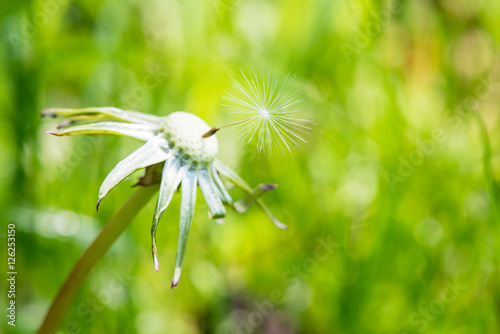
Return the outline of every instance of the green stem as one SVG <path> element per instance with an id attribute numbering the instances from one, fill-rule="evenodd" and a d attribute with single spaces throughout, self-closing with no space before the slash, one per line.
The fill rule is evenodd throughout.
<path id="1" fill-rule="evenodd" d="M 480 114 L 477 111 L 473 113 L 478 124 L 483 148 L 483 168 L 490 198 L 490 211 L 491 215 L 490 220 L 492 254 L 494 266 L 494 283 L 493 287 L 494 291 L 493 296 L 497 308 L 500 312 L 500 280 L 498 258 L 499 250 L 497 250 L 497 242 L 495 238 L 497 234 L 496 232 L 498 228 L 499 220 L 499 214 L 496 190 L 495 189 L 495 182 L 492 175 L 491 162 L 491 147 L 489 138 L 485 124 Z M 500 327 L 500 319 L 498 319 L 499 325 Z"/>
<path id="2" fill-rule="evenodd" d="M 489 139 L 486 127 L 479 113 L 475 112 L 474 114 L 479 126 L 480 130 L 481 139 L 483 148 L 483 167 L 485 176 L 487 183 L 489 194 L 491 198 L 491 205 L 492 217 L 496 224 L 498 223 L 499 217 L 497 198 L 494 181 L 492 176 L 491 165 L 491 148 Z"/>
<path id="3" fill-rule="evenodd" d="M 129 225 L 133 219 L 158 189 L 154 185 L 147 187 L 140 187 L 127 201 L 117 213 L 113 216 L 90 246 L 84 252 L 77 262 L 53 301 L 49 310 L 38 332 L 40 334 L 51 334 L 56 332 L 65 316 L 74 298 L 88 275 L 100 259 Z"/>

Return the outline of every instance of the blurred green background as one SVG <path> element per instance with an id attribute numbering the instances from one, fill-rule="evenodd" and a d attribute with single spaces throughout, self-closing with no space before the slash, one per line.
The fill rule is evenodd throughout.
<path id="1" fill-rule="evenodd" d="M 228 80 L 241 69 L 255 68 L 296 74 L 295 85 L 304 91 L 303 116 L 316 122 L 308 139 L 290 156 L 265 157 L 237 139 L 237 128 L 219 132 L 220 158 L 238 171 L 250 184 L 277 183 L 280 187 L 263 198 L 278 217 L 291 228 L 285 232 L 274 227 L 256 207 L 242 216 L 230 211 L 223 226 L 208 219 L 206 206 L 199 197 L 180 286 L 171 291 L 178 227 L 179 195 L 175 196 L 159 227 L 158 239 L 161 270 L 155 274 L 150 252 L 150 227 L 155 203 L 152 199 L 96 267 L 73 302 L 59 333 L 399 333 L 438 333 L 469 334 L 500 333 L 500 308 L 497 193 L 500 176 L 500 116 L 500 2 L 494 0 L 350 1 L 346 0 L 274 1 L 252 0 L 149 0 L 141 1 L 45 0 L 1 3 L 0 84 L 0 183 L 2 259 L 6 259 L 6 224 L 13 221 L 17 227 L 17 326 L 10 327 L 3 312 L 1 328 L 7 333 L 32 333 L 38 328 L 53 298 L 81 253 L 131 194 L 140 172 L 121 184 L 104 199 L 98 216 L 94 211 L 99 186 L 113 166 L 142 144 L 131 138 L 81 136 L 58 138 L 42 134 L 55 128 L 56 121 L 39 119 L 39 112 L 46 107 L 112 106 L 160 115 L 179 110 L 193 112 L 212 126 L 227 124 L 235 119 L 221 110 L 221 95 L 229 88 Z M 1 306 L 7 305 L 6 280 L 2 279 Z M 6 260 L 2 260 L 2 271 L 7 272 Z"/>

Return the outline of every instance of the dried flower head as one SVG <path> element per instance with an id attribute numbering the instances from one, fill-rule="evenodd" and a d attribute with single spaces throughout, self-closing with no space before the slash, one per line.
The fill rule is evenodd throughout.
<path id="1" fill-rule="evenodd" d="M 264 193 L 275 188 L 275 185 L 261 185 L 253 189 L 235 172 L 216 158 L 218 151 L 218 142 L 216 137 L 202 138 L 202 134 L 211 129 L 201 118 L 186 112 L 175 112 L 163 117 L 149 115 L 134 111 L 126 111 L 109 107 L 102 108 L 70 109 L 55 108 L 43 110 L 42 117 L 64 117 L 65 119 L 58 127 L 59 131 L 49 131 L 48 134 L 59 136 L 82 134 L 113 134 L 130 136 L 147 142 L 119 163 L 106 177 L 99 191 L 97 207 L 109 191 L 127 177 L 137 170 L 148 167 L 150 169 L 161 168 L 161 176 L 159 194 L 151 231 L 153 256 L 155 271 L 159 269 L 156 241 L 156 232 L 161 216 L 168 206 L 176 189 L 181 186 L 181 202 L 179 236 L 172 287 L 178 285 L 184 260 L 188 235 L 194 212 L 197 188 L 199 186 L 208 205 L 210 218 L 215 219 L 226 217 L 225 205 L 239 213 L 245 212 L 253 203 L 257 204 L 279 228 L 286 228 L 274 216 L 259 197 Z M 222 175 L 246 192 L 248 196 L 234 203 L 219 175 Z M 151 174 L 140 180 L 139 185 L 151 184 Z"/>
<path id="2" fill-rule="evenodd" d="M 291 117 L 300 111 L 299 104 L 303 101 L 299 97 L 301 90 L 290 91 L 290 86 L 294 78 L 288 74 L 281 84 L 276 73 L 258 76 L 254 69 L 248 76 L 241 70 L 241 83 L 232 77 L 230 83 L 237 90 L 232 93 L 227 92 L 222 98 L 229 103 L 223 105 L 226 111 L 239 115 L 245 119 L 235 123 L 241 126 L 240 138 L 249 143 L 256 139 L 258 151 L 272 155 L 274 145 L 278 148 L 280 153 L 292 152 L 293 148 L 301 141 L 306 142 L 303 136 L 311 129 L 307 125 L 313 122 L 309 120 Z"/>

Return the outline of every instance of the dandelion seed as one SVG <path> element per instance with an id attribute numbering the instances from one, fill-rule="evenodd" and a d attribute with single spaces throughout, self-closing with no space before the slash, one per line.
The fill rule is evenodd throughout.
<path id="1" fill-rule="evenodd" d="M 273 154 L 273 146 L 277 148 L 280 153 L 286 154 L 286 152 L 292 153 L 292 149 L 298 145 L 299 141 L 306 142 L 303 136 L 309 133 L 311 120 L 291 117 L 300 111 L 299 106 L 303 100 L 299 98 L 301 90 L 291 91 L 290 86 L 295 77 L 288 74 L 281 84 L 276 73 L 264 75 L 260 78 L 254 70 L 248 75 L 241 71 L 242 84 L 232 77 L 230 83 L 237 90 L 234 94 L 227 92 L 222 98 L 229 103 L 223 105 L 224 109 L 229 112 L 240 116 L 245 119 L 230 125 L 241 125 L 240 138 L 248 143 L 255 141 L 258 151 L 269 155 Z"/>

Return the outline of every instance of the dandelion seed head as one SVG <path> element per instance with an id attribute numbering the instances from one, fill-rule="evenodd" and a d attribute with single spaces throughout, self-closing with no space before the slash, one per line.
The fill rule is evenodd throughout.
<path id="1" fill-rule="evenodd" d="M 151 228 L 151 249 L 155 271 L 159 270 L 158 248 L 156 242 L 156 232 L 161 218 L 178 189 L 181 193 L 179 224 L 179 234 L 172 287 L 178 286 L 186 253 L 188 234 L 194 216 L 198 187 L 201 191 L 209 210 L 209 217 L 219 222 L 226 216 L 225 206 L 232 208 L 239 213 L 243 213 L 265 192 L 274 189 L 274 185 L 260 186 L 253 189 L 235 172 L 216 158 L 218 151 L 218 144 L 216 136 L 202 137 L 211 128 L 199 117 L 187 112 L 175 112 L 163 117 L 145 114 L 135 111 L 127 111 L 111 107 L 82 108 L 81 109 L 53 108 L 42 111 L 42 117 L 65 118 L 58 131 L 49 131 L 45 133 L 60 136 L 87 134 L 111 134 L 124 135 L 144 141 L 144 144 L 117 164 L 106 177 L 99 190 L 97 207 L 111 190 L 137 170 L 146 168 L 146 172 L 136 185 L 145 186 L 159 183 L 158 198 Z M 244 191 L 247 195 L 235 203 L 223 184 L 220 174 Z M 285 228 L 259 198 L 258 205 L 278 228 Z"/>
<path id="2" fill-rule="evenodd" d="M 300 90 L 291 90 L 290 86 L 294 78 L 289 73 L 284 80 L 279 80 L 277 73 L 258 75 L 253 69 L 249 75 L 241 71 L 241 81 L 231 78 L 230 83 L 234 91 L 228 92 L 221 98 L 228 102 L 223 105 L 224 109 L 230 113 L 236 114 L 243 118 L 239 121 L 240 131 L 240 138 L 247 143 L 256 142 L 258 151 L 269 155 L 273 154 L 273 148 L 282 154 L 291 153 L 300 141 L 307 142 L 303 137 L 309 133 L 311 121 L 310 120 L 293 117 L 300 109 Z"/>
<path id="3" fill-rule="evenodd" d="M 204 139 L 200 136 L 211 128 L 202 119 L 190 113 L 184 112 L 174 112 L 163 118 L 162 123 L 164 136 L 167 138 L 173 147 L 179 150 L 195 162 L 205 163 L 206 162 L 212 162 L 218 154 L 218 142 L 215 136 Z"/>

